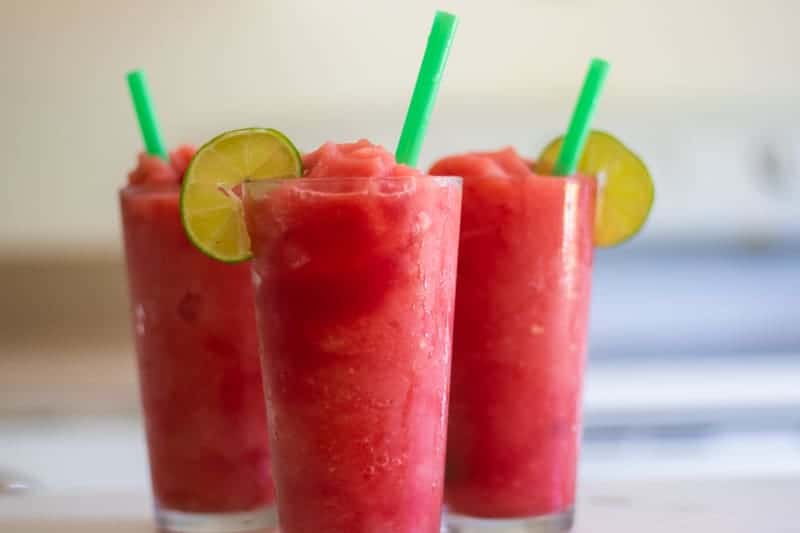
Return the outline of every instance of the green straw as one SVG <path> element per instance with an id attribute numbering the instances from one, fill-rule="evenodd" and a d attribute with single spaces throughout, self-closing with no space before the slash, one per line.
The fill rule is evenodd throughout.
<path id="1" fill-rule="evenodd" d="M 168 154 L 163 142 L 154 108 L 149 92 L 145 76 L 141 70 L 135 70 L 127 73 L 127 80 L 136 114 L 147 153 L 151 155 L 159 157 L 165 160 L 169 160 Z"/>
<path id="2" fill-rule="evenodd" d="M 396 160 L 400 163 L 414 167 L 416 166 L 442 76 L 447 60 L 458 20 L 455 15 L 441 11 L 437 11 L 428 39 L 427 44 L 396 151 Z"/>
<path id="3" fill-rule="evenodd" d="M 583 152 L 584 146 L 590 130 L 590 125 L 594 115 L 601 90 L 608 73 L 610 66 L 605 60 L 594 58 L 591 62 L 558 157 L 553 170 L 554 176 L 570 176 L 574 174 Z"/>

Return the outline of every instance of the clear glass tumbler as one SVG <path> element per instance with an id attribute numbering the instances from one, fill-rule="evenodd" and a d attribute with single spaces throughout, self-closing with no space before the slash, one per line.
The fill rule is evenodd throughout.
<path id="1" fill-rule="evenodd" d="M 512 177 L 479 175 L 465 177 L 457 288 L 445 496 L 448 526 L 453 533 L 473 533 L 498 530 L 523 533 L 547 533 L 567 531 L 572 527 L 580 430 L 580 412 L 592 270 L 595 181 L 589 178 L 567 178 L 531 175 Z"/>
<path id="2" fill-rule="evenodd" d="M 162 528 L 172 531 L 211 532 L 244 531 L 272 526 L 275 522 L 267 425 L 249 264 L 227 265 L 208 258 L 189 243 L 180 221 L 178 184 L 162 185 L 131 185 L 121 190 L 120 195 L 133 324 L 157 522 Z"/>
<path id="3" fill-rule="evenodd" d="M 280 533 L 338 532 L 345 533 L 439 533 L 440 529 L 461 191 L 461 178 L 407 176 L 387 178 L 323 178 L 272 180 L 247 183 L 244 195 L 245 214 L 252 247 L 257 316 L 262 343 Z"/>

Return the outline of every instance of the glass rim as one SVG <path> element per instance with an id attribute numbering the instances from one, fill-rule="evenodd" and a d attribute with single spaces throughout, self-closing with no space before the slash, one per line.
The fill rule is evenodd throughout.
<path id="1" fill-rule="evenodd" d="M 523 179 L 541 178 L 562 180 L 567 181 L 584 181 L 588 179 L 592 179 L 596 180 L 597 176 L 589 174 L 584 174 L 576 173 L 569 176 L 559 176 L 551 174 L 542 174 L 535 172 L 531 173 L 533 174 L 508 176 L 495 173 L 484 174 L 470 178 L 471 179 L 493 179 L 500 180 Z"/>
<path id="2" fill-rule="evenodd" d="M 291 177 L 256 179 L 248 179 L 241 183 L 243 196 L 258 197 L 284 187 L 288 190 L 293 190 L 299 193 L 306 193 L 310 194 L 335 192 L 339 194 L 362 194 L 375 187 L 379 188 L 383 185 L 399 185 L 405 189 L 418 180 L 431 184 L 435 187 L 440 188 L 452 187 L 463 188 L 463 178 L 459 176 L 408 175 L 404 176 L 374 177 L 364 176 L 332 177 Z M 324 189 L 335 189 L 340 186 L 350 187 L 354 190 L 333 191 Z"/>
<path id="3" fill-rule="evenodd" d="M 304 177 L 290 176 L 274 178 L 247 179 L 242 182 L 242 186 L 251 186 L 268 183 L 274 184 L 297 183 L 332 183 L 351 182 L 355 183 L 373 181 L 378 181 L 382 182 L 408 179 L 412 178 L 419 179 L 428 179 L 432 181 L 442 181 L 446 183 L 463 183 L 463 177 L 459 176 L 447 175 L 409 174 L 400 176 L 384 176 L 380 177 L 370 176 L 323 177 Z"/>

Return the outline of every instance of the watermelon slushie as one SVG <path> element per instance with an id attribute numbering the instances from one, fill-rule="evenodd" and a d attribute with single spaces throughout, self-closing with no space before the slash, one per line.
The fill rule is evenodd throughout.
<path id="1" fill-rule="evenodd" d="M 459 258 L 445 498 L 449 514 L 484 518 L 531 519 L 529 531 L 559 531 L 571 528 L 580 427 L 580 404 L 584 366 L 592 266 L 595 181 L 587 177 L 557 178 L 533 174 L 530 163 L 511 149 L 446 157 L 432 166 L 430 174 L 464 176 L 464 193 Z M 456 525 L 454 531 L 473 531 Z"/>
<path id="2" fill-rule="evenodd" d="M 159 524 L 171 530 L 213 524 L 218 532 L 244 526 L 263 527 L 272 523 L 273 488 L 270 473 L 270 455 L 249 264 L 226 265 L 206 257 L 188 241 L 179 217 L 179 184 L 194 150 L 185 146 L 173 154 L 170 164 L 142 154 L 138 166 L 129 176 L 129 184 L 120 193 L 130 295 L 152 481 Z"/>
<path id="3" fill-rule="evenodd" d="M 438 533 L 440 527 L 461 189 L 461 179 L 429 177 L 397 164 L 385 149 L 365 141 L 341 145 L 328 143 L 304 158 L 304 178 L 253 182 L 245 186 L 245 210 L 254 256 L 257 315 L 261 334 L 280 529 L 284 533 Z"/>

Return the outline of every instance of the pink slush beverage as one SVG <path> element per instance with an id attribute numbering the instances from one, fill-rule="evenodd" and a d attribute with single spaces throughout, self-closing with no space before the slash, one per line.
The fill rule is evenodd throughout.
<path id="1" fill-rule="evenodd" d="M 423 176 L 397 163 L 383 148 L 361 141 L 343 145 L 328 143 L 304 158 L 304 178 L 250 182 L 245 188 L 245 212 L 253 250 L 257 314 L 263 347 L 265 376 L 280 533 L 438 533 L 440 529 L 458 237 L 461 197 L 461 179 Z"/>
<path id="2" fill-rule="evenodd" d="M 595 183 L 593 179 L 538 176 L 512 148 L 496 152 L 468 154 L 444 158 L 431 167 L 431 174 L 464 176 L 464 191 L 454 332 L 454 348 L 445 496 L 450 526 L 454 532 L 483 531 L 488 524 L 463 517 L 504 520 L 517 531 L 545 532 L 570 530 L 572 524 L 580 425 L 580 403 L 583 377 L 592 266 Z"/>
<path id="3" fill-rule="evenodd" d="M 159 524 L 167 529 L 181 531 L 225 531 L 268 526 L 273 522 L 273 498 L 267 428 L 249 264 L 225 265 L 203 255 L 187 240 L 179 215 L 179 183 L 194 150 L 185 147 L 174 153 L 170 164 L 144 154 L 120 194 L 133 323 L 153 489 Z"/>

